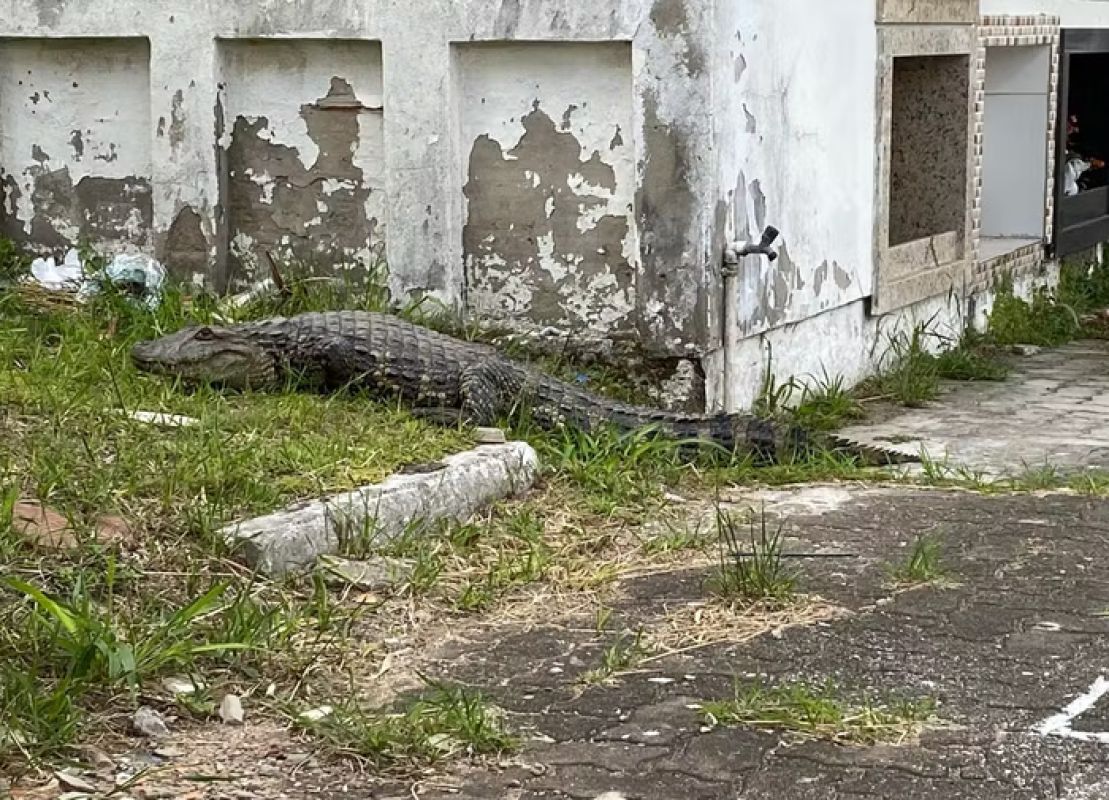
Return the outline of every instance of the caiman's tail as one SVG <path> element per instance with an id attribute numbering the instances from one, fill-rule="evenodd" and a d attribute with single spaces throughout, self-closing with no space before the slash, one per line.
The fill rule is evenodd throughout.
<path id="1" fill-rule="evenodd" d="M 552 418 L 536 420 L 546 424 L 568 422 L 588 430 L 607 424 L 625 432 L 653 428 L 663 435 L 683 441 L 713 443 L 731 452 L 750 454 L 757 463 L 780 463 L 811 456 L 821 451 L 843 453 L 854 457 L 869 467 L 920 462 L 918 457 L 855 442 L 834 434 L 814 432 L 801 427 L 747 414 L 695 414 L 674 412 L 618 402 L 551 379 L 549 384 L 540 387 L 541 401 L 536 408 Z"/>

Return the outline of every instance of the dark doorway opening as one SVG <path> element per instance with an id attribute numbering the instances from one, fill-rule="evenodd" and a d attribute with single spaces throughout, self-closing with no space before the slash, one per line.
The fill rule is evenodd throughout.
<path id="1" fill-rule="evenodd" d="M 1059 97 L 1058 158 L 1056 189 L 1056 217 L 1054 254 L 1061 257 L 1109 240 L 1109 74 L 1109 30 L 1093 29 L 1063 30 Z"/>

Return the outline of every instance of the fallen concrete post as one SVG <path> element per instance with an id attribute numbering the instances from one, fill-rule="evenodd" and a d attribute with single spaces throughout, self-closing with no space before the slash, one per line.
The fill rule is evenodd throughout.
<path id="1" fill-rule="evenodd" d="M 539 459 L 533 448 L 522 441 L 482 446 L 442 459 L 443 469 L 417 474 L 395 474 L 386 481 L 227 526 L 220 531 L 224 541 L 253 568 L 268 576 L 279 576 L 311 567 L 319 556 L 338 553 L 352 538 L 364 537 L 373 546 L 385 544 L 412 528 L 450 520 L 461 521 L 494 502 L 523 492 L 533 485 L 539 473 Z"/>

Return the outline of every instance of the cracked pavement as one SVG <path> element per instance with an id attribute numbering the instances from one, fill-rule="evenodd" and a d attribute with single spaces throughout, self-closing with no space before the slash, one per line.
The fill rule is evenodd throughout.
<path id="1" fill-rule="evenodd" d="M 1087 798 L 1109 796 L 1098 789 L 1109 777 L 1109 744 L 1038 734 L 1031 729 L 1082 693 L 1109 667 L 1109 569 L 1103 557 L 1109 525 L 1109 506 L 1102 500 L 1066 495 L 980 496 L 962 492 L 892 489 L 867 491 L 834 509 L 788 517 L 789 545 L 860 554 L 856 558 L 821 561 L 805 569 L 804 588 L 848 609 L 844 617 L 759 637 L 749 643 L 698 648 L 652 662 L 607 686 L 584 686 L 576 679 L 597 664 L 607 639 L 586 626 L 556 625 L 490 631 L 488 637 L 446 647 L 436 658 L 439 675 L 484 689 L 528 738 L 523 765 L 488 771 L 459 771 L 441 789 L 422 792 L 422 798 L 549 798 L 589 800 L 610 791 L 630 800 L 742 798 L 746 800 L 873 798 Z M 734 677 L 753 675 L 774 682 L 833 679 L 848 695 L 890 692 L 938 700 L 938 722 L 914 742 L 896 746 L 847 746 L 743 728 L 707 728 L 692 705 L 730 696 Z M 703 601 L 702 569 L 632 579 L 615 607 L 621 628 L 646 624 L 677 604 Z M 940 538 L 953 584 L 890 592 L 886 565 L 904 557 L 909 540 L 924 532 Z M 1073 724 L 1078 729 L 1109 731 L 1109 697 Z M 373 797 L 403 798 L 386 790 Z M 791 498 L 804 503 L 805 488 Z"/>

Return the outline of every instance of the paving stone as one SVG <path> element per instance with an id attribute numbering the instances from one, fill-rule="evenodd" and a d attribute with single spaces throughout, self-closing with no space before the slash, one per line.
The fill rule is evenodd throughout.
<path id="1" fill-rule="evenodd" d="M 1109 369 L 1109 341 L 1074 342 L 1055 349 L 1045 349 L 1028 358 L 1019 359 L 1009 379 L 1002 383 L 946 382 L 943 398 L 926 408 L 903 411 L 874 426 L 863 423 L 843 430 L 844 435 L 858 441 L 878 444 L 890 437 L 910 437 L 918 440 L 903 446 L 919 452 L 922 447 L 932 459 L 946 459 L 950 465 L 980 469 L 994 476 L 1017 475 L 1031 466 L 1049 464 L 1067 472 L 1090 468 L 1109 469 Z"/>

